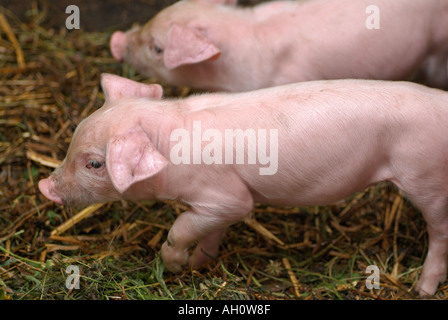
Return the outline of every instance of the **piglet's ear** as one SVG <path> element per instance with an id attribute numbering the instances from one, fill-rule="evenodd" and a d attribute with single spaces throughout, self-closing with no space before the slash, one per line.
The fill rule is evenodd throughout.
<path id="1" fill-rule="evenodd" d="M 106 164 L 109 175 L 114 186 L 118 192 L 123 193 L 135 183 L 151 177 L 158 173 L 169 163 L 167 159 L 157 151 L 144 131 L 139 127 L 122 135 L 118 135 L 109 140 L 107 145 Z"/>
<path id="2" fill-rule="evenodd" d="M 149 84 L 151 85 L 144 84 L 111 74 L 103 73 L 101 76 L 101 83 L 104 94 L 105 93 L 107 101 L 113 101 L 121 98 L 142 97 L 157 99 L 161 99 L 163 95 L 163 90 L 161 86 L 157 84 Z"/>
<path id="3" fill-rule="evenodd" d="M 207 37 L 203 35 L 197 30 L 193 28 L 173 23 L 168 32 L 168 38 L 164 53 L 164 64 L 170 70 L 185 64 L 193 64 L 209 60 L 213 60 L 218 58 L 221 52 Z"/>

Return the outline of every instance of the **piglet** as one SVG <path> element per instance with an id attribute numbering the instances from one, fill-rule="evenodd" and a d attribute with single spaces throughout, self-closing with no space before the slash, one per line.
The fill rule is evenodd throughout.
<path id="1" fill-rule="evenodd" d="M 118 31 L 111 36 L 110 48 L 115 60 L 128 62 L 140 73 L 174 85 L 184 85 L 206 90 L 239 92 L 301 81 L 348 78 L 394 80 L 406 80 L 417 79 L 433 87 L 447 88 L 448 30 L 448 4 L 446 0 L 337 0 L 275 1 L 260 4 L 252 8 L 236 7 L 236 0 L 182 0 L 164 9 L 142 27 L 137 27 L 125 33 Z"/>
<path id="2" fill-rule="evenodd" d="M 146 85 L 105 73 L 101 79 L 107 102 L 102 107 L 80 123 L 75 132 L 63 163 L 50 177 L 40 181 L 38 187 L 45 196 L 59 204 L 80 205 L 123 199 L 134 201 L 149 199 L 175 199 L 189 205 L 191 209 L 183 213 L 175 220 L 161 249 L 162 257 L 167 269 L 177 273 L 189 266 L 200 266 L 217 254 L 219 241 L 227 227 L 248 217 L 255 202 L 273 205 L 298 206 L 329 205 L 380 181 L 390 181 L 400 188 L 422 213 L 427 223 L 429 236 L 429 248 L 417 289 L 422 295 L 435 293 L 439 283 L 446 279 L 448 247 L 448 92 L 412 83 L 365 80 L 329 80 L 299 83 L 242 93 L 221 93 L 197 95 L 182 99 L 163 100 L 160 85 Z M 188 248 L 197 243 L 194 253 L 189 257 Z"/>

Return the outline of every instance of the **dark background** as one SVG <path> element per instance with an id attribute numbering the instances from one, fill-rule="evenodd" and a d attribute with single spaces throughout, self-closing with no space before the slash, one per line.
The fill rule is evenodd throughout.
<path id="1" fill-rule="evenodd" d="M 126 29 L 132 26 L 135 22 L 142 24 L 147 21 L 162 9 L 178 1 L 175 0 L 56 0 L 52 1 L 46 0 L 0 0 L 0 4 L 15 14 L 20 19 L 24 21 L 28 12 L 37 4 L 40 10 L 47 10 L 46 20 L 43 25 L 48 28 L 56 28 L 65 27 L 65 20 L 70 15 L 65 13 L 66 7 L 70 5 L 77 5 L 80 10 L 81 29 L 85 31 L 110 31 L 118 29 Z M 251 5 L 262 2 L 262 0 L 239 0 L 240 5 Z"/>

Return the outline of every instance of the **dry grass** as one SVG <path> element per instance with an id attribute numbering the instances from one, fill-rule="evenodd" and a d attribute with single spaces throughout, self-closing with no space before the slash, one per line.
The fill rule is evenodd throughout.
<path id="1" fill-rule="evenodd" d="M 37 190 L 37 181 L 48 175 L 64 156 L 76 125 L 103 103 L 104 97 L 99 86 L 99 75 L 105 71 L 141 81 L 151 82 L 139 76 L 132 70 L 113 61 L 108 49 L 109 34 L 46 29 L 42 25 L 46 15 L 34 7 L 27 21 L 21 22 L 3 7 L 0 24 L 0 299 L 331 299 L 416 299 L 411 290 L 418 278 L 427 248 L 425 224 L 420 214 L 389 184 L 378 185 L 333 206 L 308 208 L 279 208 L 257 205 L 250 220 L 233 226 L 222 241 L 220 256 L 207 268 L 174 276 L 164 272 L 158 253 L 170 226 L 183 209 L 180 203 L 148 201 L 140 203 L 116 202 L 88 208 L 88 212 L 79 213 L 49 202 Z M 380 289 L 366 289 L 366 266 L 376 264 L 381 272 Z M 80 289 L 68 290 L 65 285 L 68 265 L 77 265 L 81 271 Z M 187 96 L 191 90 L 164 85 L 166 96 Z M 441 286 L 435 299 L 448 298 L 448 284 Z"/>

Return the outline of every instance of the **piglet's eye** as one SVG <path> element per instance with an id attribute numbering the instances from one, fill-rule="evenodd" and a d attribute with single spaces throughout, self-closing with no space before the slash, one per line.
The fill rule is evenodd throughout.
<path id="1" fill-rule="evenodd" d="M 154 45 L 153 49 L 156 54 L 160 54 L 163 53 L 163 49 L 155 45 Z"/>
<path id="2" fill-rule="evenodd" d="M 104 164 L 104 162 L 103 161 L 89 160 L 88 161 L 88 162 L 86 166 L 86 168 L 90 169 L 93 168 L 97 169 L 101 168 Z"/>

